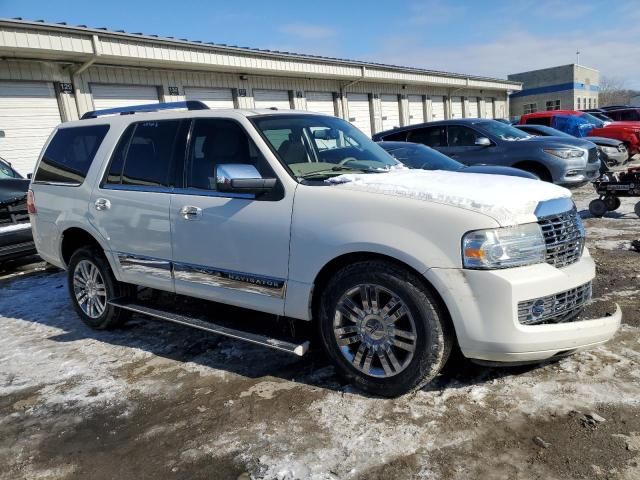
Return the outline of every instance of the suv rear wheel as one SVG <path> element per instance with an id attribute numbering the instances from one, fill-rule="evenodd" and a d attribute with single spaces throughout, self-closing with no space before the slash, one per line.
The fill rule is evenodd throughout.
<path id="1" fill-rule="evenodd" d="M 339 271 L 331 281 L 321 298 L 319 326 L 324 348 L 343 378 L 370 393 L 383 396 L 396 396 L 418 389 L 433 379 L 445 364 L 451 350 L 453 337 L 446 319 L 437 302 L 415 275 L 391 263 L 380 261 L 368 261 L 349 266 Z"/>
<path id="2" fill-rule="evenodd" d="M 71 257 L 67 271 L 69 292 L 74 308 L 84 323 L 95 329 L 111 329 L 122 325 L 130 317 L 129 312 L 108 304 L 109 299 L 130 295 L 132 291 L 132 286 L 116 281 L 109 264 L 103 253 L 94 248 L 88 247 L 81 247 Z"/>

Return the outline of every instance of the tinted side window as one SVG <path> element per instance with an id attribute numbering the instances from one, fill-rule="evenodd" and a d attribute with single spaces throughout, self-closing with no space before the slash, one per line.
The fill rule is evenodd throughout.
<path id="1" fill-rule="evenodd" d="M 81 184 L 84 180 L 95 155 L 109 129 L 109 125 L 93 125 L 95 126 L 64 128 L 58 130 L 45 151 L 34 179 L 35 182 L 51 182 L 71 184 Z"/>
<path id="2" fill-rule="evenodd" d="M 448 145 L 451 147 L 474 146 L 477 135 L 475 131 L 467 127 L 461 126 L 453 125 L 448 127 Z"/>
<path id="3" fill-rule="evenodd" d="M 551 126 L 551 117 L 532 117 L 534 118 L 530 118 L 526 119 L 526 124 L 531 124 L 540 125 Z"/>
<path id="4" fill-rule="evenodd" d="M 432 147 L 441 147 L 446 146 L 445 127 L 431 127 L 429 128 L 422 128 L 410 131 L 407 137 L 407 141 L 411 142 L 420 143 Z"/>
<path id="5" fill-rule="evenodd" d="M 174 159 L 184 154 L 185 144 L 184 128 L 179 128 L 184 122 L 177 120 L 169 120 L 167 121 L 151 121 L 141 122 L 131 125 L 125 132 L 119 142 L 113 155 L 106 183 L 113 184 L 159 187 L 172 186 L 174 177 Z"/>
<path id="6" fill-rule="evenodd" d="M 392 133 L 385 136 L 381 138 L 385 141 L 406 141 L 408 132 L 406 131 L 402 131 L 400 132 Z"/>
<path id="7" fill-rule="evenodd" d="M 640 116 L 636 110 L 627 110 L 629 111 L 625 111 L 619 112 L 619 120 L 624 121 L 638 121 Z"/>
<path id="8" fill-rule="evenodd" d="M 192 132 L 187 167 L 187 187 L 208 190 L 216 190 L 216 167 L 225 164 L 247 164 L 255 166 L 258 171 L 263 178 L 274 178 L 274 173 L 264 157 L 242 127 L 234 121 L 221 119 L 197 119 Z"/>

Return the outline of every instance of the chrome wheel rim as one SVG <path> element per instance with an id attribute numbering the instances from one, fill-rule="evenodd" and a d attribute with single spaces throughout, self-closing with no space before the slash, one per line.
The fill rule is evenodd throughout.
<path id="1" fill-rule="evenodd" d="M 333 331 L 340 350 L 345 359 L 357 370 L 369 376 L 380 378 L 386 378 L 394 376 L 405 370 L 413 358 L 416 346 L 417 336 L 414 319 L 405 303 L 397 294 L 382 286 L 373 284 L 360 284 L 350 289 L 339 299 L 334 316 Z"/>
<path id="2" fill-rule="evenodd" d="M 106 286 L 102 276 L 97 266 L 88 260 L 81 260 L 75 267 L 73 278 L 73 284 L 75 297 L 76 301 L 84 313 L 91 318 L 98 318 L 104 313 L 107 303 L 107 297 Z"/>

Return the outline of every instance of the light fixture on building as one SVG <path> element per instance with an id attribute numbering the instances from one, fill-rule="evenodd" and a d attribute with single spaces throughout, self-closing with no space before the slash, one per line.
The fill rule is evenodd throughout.
<path id="1" fill-rule="evenodd" d="M 244 74 L 243 74 L 239 76 L 240 80 L 246 80 L 244 81 L 248 80 L 248 76 Z"/>

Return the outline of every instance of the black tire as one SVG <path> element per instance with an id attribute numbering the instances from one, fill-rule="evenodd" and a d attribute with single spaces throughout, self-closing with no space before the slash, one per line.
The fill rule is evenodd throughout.
<path id="1" fill-rule="evenodd" d="M 640 216 L 640 202 L 637 202 L 634 207 L 634 211 L 639 218 Z"/>
<path id="2" fill-rule="evenodd" d="M 378 396 L 393 397 L 411 392 L 420 388 L 428 383 L 438 374 L 445 364 L 453 346 L 454 334 L 446 314 L 432 293 L 424 285 L 416 275 L 392 263 L 376 260 L 360 262 L 344 268 L 333 277 L 321 296 L 318 322 L 320 334 L 325 351 L 336 367 L 338 374 L 348 382 L 368 393 Z M 381 378 L 359 370 L 344 356 L 334 332 L 334 323 L 338 317 L 337 309 L 339 300 L 362 284 L 379 287 L 396 296 L 406 308 L 410 315 L 415 334 L 412 356 L 408 361 L 406 355 L 403 369 L 396 369 L 394 362 L 392 375 Z M 371 367 L 377 362 L 380 373 L 387 374 L 387 370 L 382 363 L 381 357 L 385 357 L 386 367 L 391 369 L 387 350 L 396 348 L 395 352 L 403 352 L 395 347 L 389 347 L 384 354 L 370 348 L 360 357 L 372 355 Z M 345 348 L 362 348 L 363 342 L 355 342 Z M 382 297 L 376 297 L 379 301 L 375 303 L 384 310 Z M 406 320 L 401 317 L 394 325 L 395 330 L 399 328 L 397 324 Z M 353 324 L 361 327 L 366 320 L 361 318 L 362 322 Z M 402 357 L 392 356 L 397 361 Z M 358 335 L 366 335 L 361 331 Z M 361 364 L 366 365 L 366 359 Z M 365 328 L 364 332 L 371 333 Z M 353 359 L 354 364 L 357 352 Z"/>
<path id="3" fill-rule="evenodd" d="M 92 247 L 82 247 L 73 253 L 69 262 L 67 273 L 69 295 L 76 312 L 84 323 L 95 330 L 106 330 L 116 328 L 124 324 L 130 316 L 130 312 L 107 304 L 99 316 L 90 316 L 85 311 L 78 300 L 74 286 L 74 276 L 80 262 L 88 262 L 96 267 L 103 281 L 106 293 L 106 301 L 119 297 L 130 296 L 135 292 L 135 288 L 131 285 L 120 282 L 116 280 L 109 264 L 102 251 Z"/>
<path id="4" fill-rule="evenodd" d="M 514 167 L 534 174 L 539 177 L 540 180 L 547 182 L 554 182 L 551 174 L 547 168 L 540 164 L 534 163 L 523 163 L 525 164 L 514 165 Z"/>
<path id="5" fill-rule="evenodd" d="M 620 206 L 621 202 L 619 198 L 614 196 L 609 196 L 604 198 L 604 200 L 607 206 L 607 210 L 609 211 L 613 211 L 617 210 Z"/>
<path id="6" fill-rule="evenodd" d="M 595 199 L 590 202 L 589 206 L 589 210 L 591 214 L 595 217 L 602 217 L 608 210 L 607 204 L 604 200 L 600 199 Z"/>

